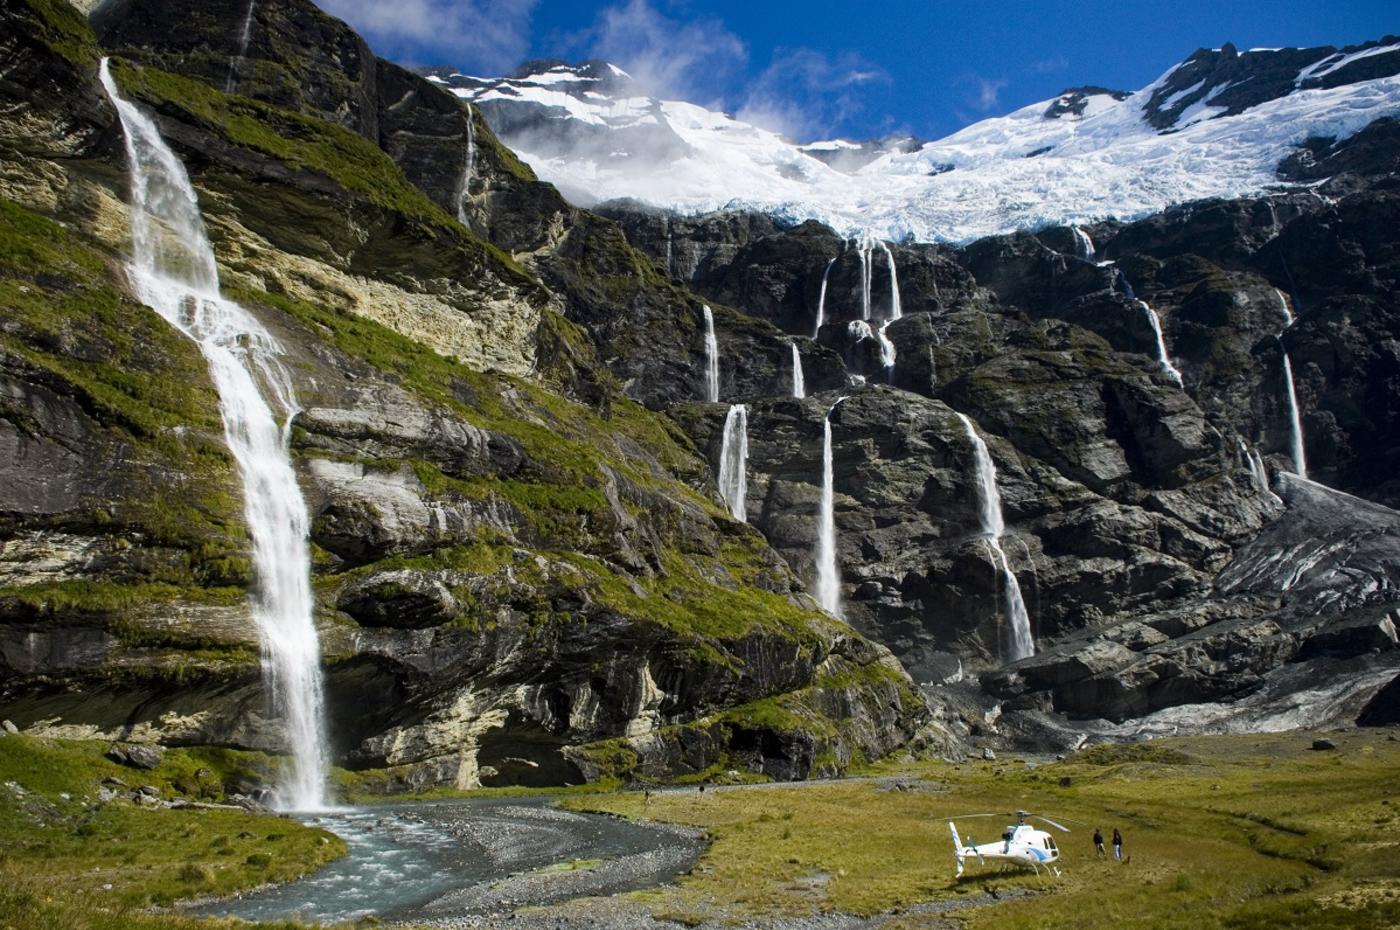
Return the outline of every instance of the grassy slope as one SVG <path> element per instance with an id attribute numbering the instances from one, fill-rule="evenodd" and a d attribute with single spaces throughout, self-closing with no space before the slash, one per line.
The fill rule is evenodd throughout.
<path id="1" fill-rule="evenodd" d="M 151 784 L 168 797 L 184 795 L 194 799 L 221 799 L 223 778 L 257 770 L 265 761 L 253 754 L 216 750 L 172 750 L 158 769 L 147 773 L 120 767 L 102 758 L 106 743 L 68 743 L 5 735 L 0 741 L 0 928 L 7 930 L 175 930 L 212 924 L 195 918 L 159 917 L 143 912 L 146 907 L 196 895 L 229 893 L 273 881 L 287 881 L 345 853 L 344 843 L 332 834 L 281 818 L 238 811 L 143 809 L 125 800 L 99 801 L 100 779 L 114 775 L 130 785 Z"/>
<path id="2" fill-rule="evenodd" d="M 632 793 L 575 799 L 570 806 L 698 825 L 710 831 L 715 843 L 695 873 L 676 890 L 647 894 L 658 914 L 805 913 L 826 910 L 872 913 L 926 901 L 979 893 L 986 886 L 1031 888 L 1036 895 L 958 913 L 970 930 L 1129 928 L 1392 928 L 1400 924 L 1400 745 L 1378 730 L 1334 736 L 1340 752 L 1311 752 L 1306 734 L 1185 739 L 1089 751 L 1030 771 L 1020 762 L 914 765 L 882 772 L 925 779 L 920 790 L 895 793 L 874 782 L 840 782 L 803 787 L 654 795 L 649 803 Z M 960 814 L 1027 808 L 1083 822 L 1070 836 L 1059 835 L 1064 877 L 1052 880 L 990 870 L 955 880 L 946 818 Z M 1094 826 L 1123 829 L 1129 864 L 1094 861 L 1089 838 Z M 983 843 L 998 836 L 1002 823 L 996 818 L 963 820 L 959 828 Z M 898 926 L 940 926 L 934 919 L 908 915 Z"/>

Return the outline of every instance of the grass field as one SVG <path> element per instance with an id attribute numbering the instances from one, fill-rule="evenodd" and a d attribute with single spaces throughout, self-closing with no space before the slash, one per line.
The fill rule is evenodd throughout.
<path id="1" fill-rule="evenodd" d="M 1011 756 L 994 762 L 881 764 L 857 780 L 738 788 L 572 794 L 562 800 L 569 807 L 696 825 L 709 831 L 714 844 L 680 885 L 634 895 L 652 913 L 693 922 L 840 911 L 858 914 L 894 913 L 887 930 L 943 929 L 951 918 L 968 930 L 1143 928 L 1394 930 L 1400 922 L 1400 732 L 1392 729 L 1329 734 L 1337 750 L 1312 751 L 1312 734 L 1177 739 L 1091 749 L 1061 761 L 1036 766 Z M 156 771 L 138 774 L 102 759 L 104 744 L 0 737 L 0 930 L 183 930 L 254 925 L 151 912 L 151 907 L 182 898 L 225 893 L 306 873 L 344 851 L 340 839 L 283 818 L 222 810 L 143 809 L 125 801 L 98 802 L 97 786 L 106 775 L 157 787 L 164 796 L 216 797 L 220 780 L 266 763 L 262 757 L 219 750 L 171 750 Z M 1072 834 L 1058 834 L 1063 875 L 1054 879 L 986 868 L 955 879 L 948 817 L 1022 808 L 1071 823 Z M 933 917 L 901 911 L 921 902 L 979 896 L 988 888 L 1034 893 Z M 1090 838 L 1094 826 L 1122 829 L 1129 862 L 1096 861 Z M 965 839 L 994 840 L 1004 824 L 1000 818 L 965 818 L 959 825 Z"/>
<path id="2" fill-rule="evenodd" d="M 145 808 L 125 800 L 99 800 L 101 779 L 116 776 L 131 786 L 150 785 L 167 798 L 218 800 L 223 777 L 260 764 L 257 756 L 220 750 L 170 750 L 156 770 L 143 773 L 108 762 L 102 755 L 107 743 L 54 741 L 9 734 L 0 739 L 0 930 L 186 930 L 218 924 L 193 918 L 152 914 L 149 908 L 189 897 L 225 894 L 258 885 L 295 878 L 346 852 L 340 838 L 286 818 L 230 810 Z"/>
<path id="3" fill-rule="evenodd" d="M 1330 734 L 1339 749 L 1313 752 L 1309 734 L 1180 739 L 1088 750 L 1060 762 L 1032 767 L 1014 759 L 953 765 L 929 763 L 879 766 L 874 780 L 787 787 L 654 794 L 649 801 L 635 792 L 570 799 L 567 806 L 683 823 L 708 829 L 715 843 L 696 871 L 677 888 L 646 894 L 655 913 L 674 915 L 799 914 L 835 910 L 866 914 L 894 910 L 925 901 L 1024 886 L 1037 894 L 956 912 L 968 930 L 1111 928 L 1400 928 L 1400 747 L 1391 730 Z M 1021 808 L 1076 822 L 1070 835 L 1057 834 L 1063 875 L 1054 880 L 987 867 L 956 880 L 947 817 Z M 1124 831 L 1126 864 L 1095 860 L 1091 839 L 1094 826 Z M 983 843 L 998 837 L 1003 820 L 965 819 L 959 829 Z M 913 928 L 927 925 L 911 916 L 895 925 Z M 912 790 L 893 790 L 895 780 Z"/>

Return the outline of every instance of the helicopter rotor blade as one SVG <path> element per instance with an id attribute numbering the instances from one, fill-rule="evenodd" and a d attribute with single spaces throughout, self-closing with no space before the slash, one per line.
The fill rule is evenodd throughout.
<path id="1" fill-rule="evenodd" d="M 971 814 L 951 815 L 943 819 L 953 820 L 977 818 L 982 817 L 1003 817 L 1008 815 L 1000 813 L 975 813 Z"/>
<path id="2" fill-rule="evenodd" d="M 1035 819 L 1039 819 L 1061 831 L 1067 833 L 1072 832 L 1070 829 L 1051 819 L 1040 815 L 1027 815 Z"/>

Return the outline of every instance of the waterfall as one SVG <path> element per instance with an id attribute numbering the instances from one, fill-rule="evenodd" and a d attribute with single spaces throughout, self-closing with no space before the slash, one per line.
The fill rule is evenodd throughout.
<path id="1" fill-rule="evenodd" d="M 898 280 L 896 264 L 894 257 L 887 244 L 881 242 L 880 245 L 887 258 L 889 271 L 889 281 L 892 295 L 891 299 L 890 320 L 900 319 L 902 315 L 902 302 Z"/>
<path id="2" fill-rule="evenodd" d="M 1147 317 L 1154 334 L 1159 365 L 1179 387 L 1184 383 L 1181 373 L 1172 363 L 1169 357 L 1160 320 L 1155 310 L 1144 301 L 1136 300 L 1137 304 Z"/>
<path id="3" fill-rule="evenodd" d="M 813 333 L 813 338 L 817 337 L 821 328 L 825 324 L 824 308 L 827 292 L 829 275 L 832 267 L 838 258 L 834 256 L 827 264 L 822 277 L 821 282 L 815 327 Z"/>
<path id="4" fill-rule="evenodd" d="M 886 330 L 891 321 L 886 319 L 876 330 L 876 335 L 880 348 L 881 364 L 885 371 L 887 379 L 892 378 L 896 359 L 896 350 L 894 344 L 886 335 Z"/>
<path id="5" fill-rule="evenodd" d="M 973 447 L 979 498 L 979 514 L 982 535 L 991 549 L 1003 592 L 1006 613 L 1010 627 L 1011 642 L 1008 661 L 1016 661 L 1033 655 L 1035 650 L 1028 617 L 1019 583 L 1011 570 L 1000 540 L 1005 532 L 995 468 L 987 447 L 968 418 L 959 412 L 958 416 Z"/>
<path id="6" fill-rule="evenodd" d="M 790 342 L 792 374 L 792 397 L 800 399 L 805 398 L 805 381 L 800 352 L 796 340 Z"/>
<path id="7" fill-rule="evenodd" d="M 463 226 L 468 226 L 467 204 L 470 194 L 470 183 L 474 175 L 475 161 L 474 120 L 471 102 L 465 102 L 466 112 L 466 149 L 464 165 L 459 184 L 457 199 L 457 217 Z"/>
<path id="8" fill-rule="evenodd" d="M 858 256 L 861 266 L 861 284 L 862 320 L 869 320 L 871 316 L 871 303 L 873 272 L 872 252 L 874 245 L 874 240 L 867 236 L 860 240 L 857 247 Z"/>
<path id="9" fill-rule="evenodd" d="M 1285 330 L 1294 324 L 1294 316 L 1290 309 L 1288 302 L 1283 293 L 1280 289 L 1274 287 L 1274 292 L 1278 300 L 1280 309 L 1282 313 L 1285 323 Z"/>
<path id="10" fill-rule="evenodd" d="M 712 309 L 707 305 L 703 305 L 704 328 L 705 376 L 704 384 L 706 401 L 713 403 L 719 401 L 719 372 L 718 359 L 719 351 L 714 328 Z"/>
<path id="11" fill-rule="evenodd" d="M 746 522 L 746 495 L 747 487 L 746 470 L 747 448 L 747 407 L 742 404 L 730 405 L 723 428 L 718 481 L 720 493 L 733 517 L 740 522 Z"/>
<path id="12" fill-rule="evenodd" d="M 237 79 L 236 68 L 244 61 L 250 39 L 256 0 L 249 0 L 241 30 L 238 51 L 235 57 L 231 59 L 225 89 L 226 93 L 232 93 L 236 87 Z"/>
<path id="13" fill-rule="evenodd" d="M 838 405 L 847 398 L 841 396 L 828 410 L 823 420 L 822 485 L 816 545 L 816 594 L 819 605 L 834 616 L 841 617 L 840 579 L 836 556 L 836 536 L 834 518 L 834 477 L 831 416 Z"/>
<path id="14" fill-rule="evenodd" d="M 1088 233 L 1078 226 L 1070 226 L 1079 253 L 1079 257 L 1087 261 L 1093 261 L 1096 251 L 1094 244 Z"/>
<path id="15" fill-rule="evenodd" d="M 1303 478 L 1308 478 L 1306 463 L 1303 432 L 1297 399 L 1291 361 L 1286 351 L 1282 351 L 1282 357 L 1288 403 L 1291 434 L 1290 439 L 1290 449 L 1295 474 Z"/>
<path id="16" fill-rule="evenodd" d="M 291 754 L 291 769 L 280 797 L 282 806 L 296 811 L 324 808 L 328 764 L 320 649 L 313 617 L 307 512 L 288 452 L 291 417 L 296 413 L 292 384 L 280 360 L 281 346 L 246 309 L 220 295 L 216 261 L 205 232 L 197 198 L 181 161 L 164 142 L 153 120 L 120 96 L 104 58 L 100 70 L 100 79 L 121 120 L 129 163 L 134 255 L 127 268 L 136 296 L 199 345 L 218 393 L 226 441 L 238 466 L 244 489 L 244 513 L 252 543 L 256 590 L 250 602 L 262 645 L 263 665 L 274 713 L 282 719 Z M 285 412 L 286 421 L 279 426 L 264 392 Z"/>

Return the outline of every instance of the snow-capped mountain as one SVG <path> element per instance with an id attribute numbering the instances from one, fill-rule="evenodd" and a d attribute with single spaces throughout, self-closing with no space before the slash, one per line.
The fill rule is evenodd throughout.
<path id="1" fill-rule="evenodd" d="M 1391 37 L 1348 48 L 1201 50 L 1136 93 L 1084 86 L 927 143 L 897 139 L 867 144 L 835 140 L 799 145 L 776 133 L 691 103 L 655 99 L 642 92 L 624 70 L 605 62 L 532 61 L 504 79 L 479 78 L 438 70 L 428 76 L 479 107 L 490 124 L 540 175 L 583 206 L 623 197 L 688 213 L 730 208 L 758 210 L 789 220 L 818 219 L 847 234 L 870 233 L 889 239 L 961 242 L 1014 229 L 1146 215 L 1176 203 L 1207 197 L 1248 195 L 1278 184 L 1278 164 L 1310 137 L 1346 138 L 1378 118 L 1400 116 L 1400 38 Z"/>

